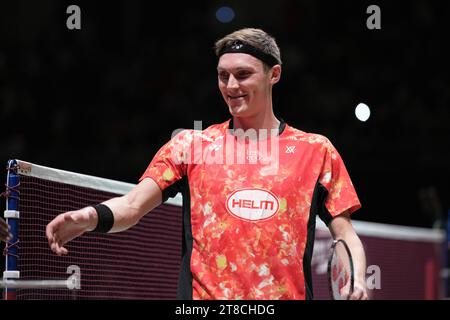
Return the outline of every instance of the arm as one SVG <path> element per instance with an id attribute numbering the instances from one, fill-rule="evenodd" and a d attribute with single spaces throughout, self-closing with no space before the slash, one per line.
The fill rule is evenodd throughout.
<path id="1" fill-rule="evenodd" d="M 109 233 L 123 231 L 135 225 L 145 214 L 153 209 L 161 203 L 162 199 L 162 193 L 158 185 L 151 178 L 145 178 L 126 195 L 108 200 L 102 203 L 109 207 L 113 213 L 114 217 L 114 224 Z M 69 241 L 79 236 L 88 231 L 92 231 L 96 228 L 98 220 L 97 213 L 93 207 L 86 207 L 79 210 L 66 212 L 59 215 L 48 224 L 46 228 L 46 233 L 49 245 L 54 252 L 59 255 L 65 255 L 69 251 L 63 246 Z"/>
<path id="2" fill-rule="evenodd" d="M 366 261 L 364 249 L 362 244 L 352 225 L 348 211 L 335 217 L 328 226 L 334 239 L 343 239 L 347 244 L 351 252 L 354 264 L 355 272 L 355 282 L 353 294 L 350 297 L 351 300 L 368 300 L 368 295 L 366 281 Z"/>

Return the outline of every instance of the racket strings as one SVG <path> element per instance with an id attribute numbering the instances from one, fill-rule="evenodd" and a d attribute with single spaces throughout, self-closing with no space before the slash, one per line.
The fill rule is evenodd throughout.
<path id="1" fill-rule="evenodd" d="M 352 261 L 350 253 L 343 241 L 336 241 L 332 247 L 332 255 L 330 256 L 329 267 L 329 271 L 330 293 L 333 299 L 340 300 L 347 299 L 353 290 L 353 272 Z"/>

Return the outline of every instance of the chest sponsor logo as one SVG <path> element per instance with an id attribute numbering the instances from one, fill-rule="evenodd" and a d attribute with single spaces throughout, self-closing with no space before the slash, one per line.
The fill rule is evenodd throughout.
<path id="1" fill-rule="evenodd" d="M 240 189 L 235 191 L 228 196 L 226 202 L 226 208 L 229 213 L 238 218 L 250 221 L 258 221 L 268 219 L 275 215 L 279 209 L 279 200 L 273 193 L 265 189 L 253 188 L 246 188 L 244 189 Z"/>

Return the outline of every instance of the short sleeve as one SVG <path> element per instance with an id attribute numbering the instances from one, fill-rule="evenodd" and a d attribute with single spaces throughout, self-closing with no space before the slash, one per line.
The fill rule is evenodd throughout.
<path id="1" fill-rule="evenodd" d="M 324 206 L 332 218 L 347 211 L 351 214 L 360 208 L 361 205 L 354 187 L 343 161 L 340 155 L 330 141 L 326 140 L 324 146 L 326 150 L 325 152 L 323 166 L 319 178 L 319 184 L 323 186 L 327 195 L 324 200 Z"/>
<path id="2" fill-rule="evenodd" d="M 186 174 L 191 152 L 192 138 L 193 140 L 192 130 L 184 130 L 179 133 L 163 146 L 159 150 L 154 157 L 144 173 L 139 180 L 140 181 L 146 178 L 150 178 L 154 180 L 160 188 L 161 190 L 165 190 L 169 186 L 183 178 Z"/>

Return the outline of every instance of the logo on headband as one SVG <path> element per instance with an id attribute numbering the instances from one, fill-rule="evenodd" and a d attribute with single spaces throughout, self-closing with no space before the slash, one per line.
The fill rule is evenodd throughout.
<path id="1" fill-rule="evenodd" d="M 239 50 L 243 48 L 243 46 L 244 46 L 242 42 L 238 41 L 236 41 L 232 43 L 231 48 L 231 49 L 235 50 Z"/>

